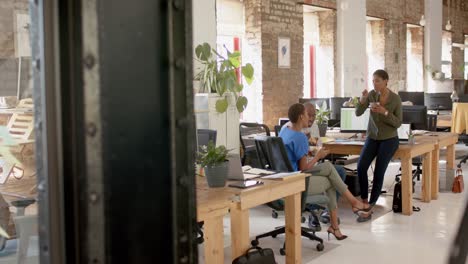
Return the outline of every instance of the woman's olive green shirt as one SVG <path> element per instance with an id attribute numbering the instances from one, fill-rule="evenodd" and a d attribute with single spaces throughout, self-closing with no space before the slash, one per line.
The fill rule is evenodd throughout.
<path id="1" fill-rule="evenodd" d="M 398 135 L 397 130 L 400 126 L 402 122 L 402 106 L 400 96 L 391 91 L 390 90 L 389 97 L 387 103 L 383 107 L 388 110 L 388 115 L 386 116 L 383 114 L 371 112 L 370 113 L 369 121 L 367 131 L 367 136 L 375 140 L 383 140 L 395 137 Z M 359 100 L 356 106 L 356 115 L 358 116 L 362 115 L 369 106 L 370 102 L 379 102 L 377 91 L 371 90 L 365 102 L 362 105 Z"/>

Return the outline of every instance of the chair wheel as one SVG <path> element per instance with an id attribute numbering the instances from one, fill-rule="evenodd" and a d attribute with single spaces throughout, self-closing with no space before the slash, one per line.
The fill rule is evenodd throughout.
<path id="1" fill-rule="evenodd" d="M 280 248 L 280 255 L 285 256 L 286 254 L 285 249 L 284 248 Z"/>
<path id="2" fill-rule="evenodd" d="M 276 238 L 277 236 L 278 235 L 274 234 L 270 236 L 273 238 Z"/>
<path id="3" fill-rule="evenodd" d="M 319 251 L 319 252 L 324 250 L 324 245 L 321 243 L 319 243 L 319 245 L 318 243 L 316 247 L 317 251 Z"/>
<path id="4" fill-rule="evenodd" d="M 255 239 L 256 240 L 252 240 L 251 243 L 252 246 L 255 247 L 259 245 L 259 241 Z"/>
<path id="5" fill-rule="evenodd" d="M 276 218 L 274 219 L 278 218 L 278 213 L 276 211 L 272 211 L 272 218 Z"/>
<path id="6" fill-rule="evenodd" d="M 306 219 L 303 215 L 301 218 L 301 223 L 305 223 Z"/>

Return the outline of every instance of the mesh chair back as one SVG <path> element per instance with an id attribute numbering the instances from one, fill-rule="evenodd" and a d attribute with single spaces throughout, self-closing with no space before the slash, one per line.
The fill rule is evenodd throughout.
<path id="1" fill-rule="evenodd" d="M 254 140 L 256 136 L 270 136 L 270 130 L 266 125 L 257 123 L 239 123 L 239 132 L 242 151 L 242 165 L 249 165 L 253 167 L 259 167 L 258 161 L 256 160 L 257 156 L 255 144 L 255 140 Z"/>
<path id="2" fill-rule="evenodd" d="M 288 157 L 282 138 L 278 137 L 259 136 L 255 138 L 255 142 L 259 156 L 265 157 L 262 159 L 260 159 L 264 168 L 268 168 L 276 171 L 283 172 L 292 172 L 294 171 Z M 301 199 L 302 211 L 305 209 L 307 194 L 308 196 L 309 177 L 306 177 L 305 182 L 305 191 L 301 195 Z M 284 203 L 281 201 L 277 201 L 267 204 L 271 207 L 276 210 L 284 210 Z"/>

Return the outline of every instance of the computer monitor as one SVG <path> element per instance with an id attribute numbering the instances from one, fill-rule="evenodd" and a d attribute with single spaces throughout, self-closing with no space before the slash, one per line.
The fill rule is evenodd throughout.
<path id="1" fill-rule="evenodd" d="M 424 99 L 424 105 L 426 105 L 428 110 L 452 110 L 452 101 L 450 97 L 451 93 L 426 93 Z"/>
<path id="2" fill-rule="evenodd" d="M 279 118 L 279 120 L 278 125 L 282 127 L 283 126 L 287 123 L 289 122 L 289 118 Z"/>
<path id="3" fill-rule="evenodd" d="M 330 119 L 335 120 L 340 120 L 341 110 L 342 106 L 343 108 L 343 103 L 349 101 L 350 97 L 331 97 L 330 100 L 329 108 L 331 112 L 330 117 Z"/>
<path id="4" fill-rule="evenodd" d="M 410 128 L 410 124 L 401 124 L 401 125 L 397 130 L 398 135 L 399 139 L 399 140 L 403 141 L 407 141 L 409 138 L 409 134 L 411 130 Z"/>
<path id="5" fill-rule="evenodd" d="M 215 144 L 216 144 L 217 132 L 216 130 L 202 129 L 197 129 L 197 140 L 198 150 L 200 151 L 202 146 L 207 146 L 209 142 L 210 141 L 211 141 Z"/>
<path id="6" fill-rule="evenodd" d="M 426 130 L 427 130 L 427 107 L 425 106 L 418 106 L 415 105 L 411 106 L 402 106 L 403 123 L 411 124 L 411 129 Z"/>
<path id="7" fill-rule="evenodd" d="M 402 102 L 404 102 L 409 101 L 413 103 L 413 105 L 424 105 L 424 92 L 415 92 L 403 91 L 399 91 L 398 94 L 400 97 Z"/>
<path id="8" fill-rule="evenodd" d="M 370 108 L 366 109 L 364 113 L 360 116 L 356 116 L 355 112 L 355 108 L 347 108 L 343 107 L 342 109 L 341 107 L 341 112 L 340 131 L 343 132 L 348 132 L 357 133 L 366 132 L 367 130 L 370 113 Z"/>

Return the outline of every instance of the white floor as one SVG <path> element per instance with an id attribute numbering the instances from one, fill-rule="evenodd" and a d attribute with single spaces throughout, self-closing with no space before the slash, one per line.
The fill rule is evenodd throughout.
<path id="1" fill-rule="evenodd" d="M 343 202 L 340 205 L 341 231 L 350 237 L 342 241 L 337 241 L 334 237 L 327 241 L 326 225 L 322 224 L 322 231 L 316 234 L 324 240 L 325 250 L 319 253 L 315 248 L 316 242 L 302 238 L 302 263 L 377 263 L 381 264 L 390 263 L 422 263 L 426 264 L 435 263 L 446 263 L 449 250 L 461 219 L 467 198 L 467 191 L 461 194 L 453 194 L 445 189 L 445 162 L 441 161 L 441 176 L 442 190 L 438 199 L 429 203 L 423 203 L 417 198 L 420 194 L 420 184 L 417 184 L 413 204 L 421 208 L 421 212 L 415 212 L 411 217 L 393 213 L 391 210 L 394 176 L 398 171 L 399 163 L 391 163 L 386 175 L 384 187 L 389 192 L 381 197 L 378 203 L 379 209 L 373 220 L 366 223 L 356 223 L 355 217 Z M 251 237 L 271 230 L 275 227 L 284 224 L 284 218 L 280 215 L 278 219 L 271 219 L 271 210 L 264 205 L 250 210 L 250 231 Z M 284 241 L 284 235 L 276 238 L 265 238 L 260 241 L 260 247 L 273 248 L 277 263 L 285 263 L 285 258 L 279 254 L 279 249 Z M 230 238 L 229 219 L 227 216 L 224 220 L 225 252 L 225 263 L 230 263 Z M 463 145 L 457 145 L 456 158 L 468 153 L 468 148 Z M 203 263 L 203 245 L 199 245 L 200 263 Z M 466 182 L 468 182 L 468 167 L 465 163 L 463 167 Z M 440 154 L 444 159 L 444 153 Z"/>

